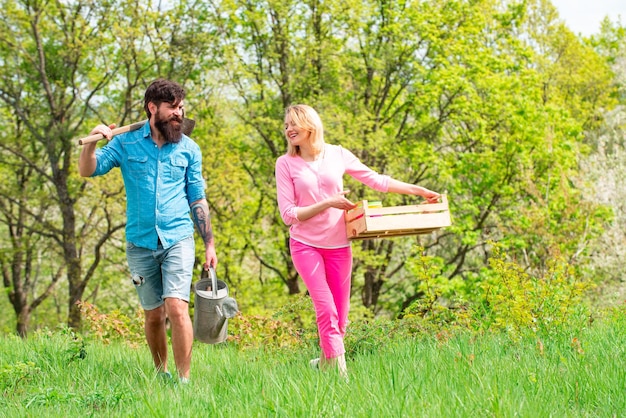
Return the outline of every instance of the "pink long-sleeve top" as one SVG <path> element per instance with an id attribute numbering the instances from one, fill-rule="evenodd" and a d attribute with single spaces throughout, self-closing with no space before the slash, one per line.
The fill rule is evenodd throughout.
<path id="1" fill-rule="evenodd" d="M 325 144 L 322 156 L 316 163 L 305 162 L 300 156 L 283 155 L 277 159 L 275 169 L 278 204 L 281 216 L 286 225 L 290 225 L 290 234 L 291 238 L 307 245 L 322 248 L 338 248 L 348 246 L 349 242 L 347 236 L 343 209 L 329 208 L 304 221 L 299 221 L 297 217 L 297 208 L 311 205 L 343 191 L 343 175 L 347 174 L 364 184 L 378 191 L 387 192 L 390 176 L 378 174 L 361 162 L 352 152 L 337 145 Z"/>

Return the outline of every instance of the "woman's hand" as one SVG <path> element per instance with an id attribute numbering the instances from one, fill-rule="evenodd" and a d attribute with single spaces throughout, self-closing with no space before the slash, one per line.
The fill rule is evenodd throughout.
<path id="1" fill-rule="evenodd" d="M 345 190 L 338 193 L 327 199 L 326 198 L 326 203 L 331 207 L 340 209 L 345 210 L 354 209 L 357 205 L 345 197 L 346 194 L 350 193 L 350 190 Z"/>
<path id="2" fill-rule="evenodd" d="M 438 193 L 418 185 L 411 184 L 403 182 L 390 178 L 388 185 L 388 192 L 405 194 L 414 195 L 420 196 L 427 200 L 428 203 L 437 203 L 442 196 Z"/>
<path id="3" fill-rule="evenodd" d="M 357 205 L 346 198 L 345 195 L 351 191 L 345 190 L 314 204 L 304 207 L 297 208 L 297 219 L 302 222 L 307 220 L 329 208 L 335 208 L 343 210 L 347 210 L 355 208 Z"/>
<path id="4" fill-rule="evenodd" d="M 438 202 L 441 197 L 442 196 L 438 193 L 422 187 L 422 189 L 421 193 L 419 193 L 423 198 L 427 200 L 428 203 L 438 203 Z"/>

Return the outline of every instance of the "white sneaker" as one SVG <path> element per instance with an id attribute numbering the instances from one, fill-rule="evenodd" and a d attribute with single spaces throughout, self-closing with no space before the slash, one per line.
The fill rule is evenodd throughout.
<path id="1" fill-rule="evenodd" d="M 320 358 L 317 358 L 310 360 L 309 364 L 312 369 L 319 369 Z"/>

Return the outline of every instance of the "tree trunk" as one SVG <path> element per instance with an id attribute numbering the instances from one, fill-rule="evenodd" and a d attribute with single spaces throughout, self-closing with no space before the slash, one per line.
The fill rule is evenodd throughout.
<path id="1" fill-rule="evenodd" d="M 16 331 L 19 336 L 24 340 L 27 336 L 28 330 L 30 322 L 31 315 L 31 311 L 28 305 L 24 305 L 17 315 Z"/>
<path id="2" fill-rule="evenodd" d="M 378 301 L 380 293 L 380 289 L 382 288 L 383 280 L 377 279 L 378 274 L 377 270 L 368 269 L 364 274 L 364 284 L 362 292 L 362 301 L 364 306 L 368 308 L 375 307 Z"/>
<path id="3" fill-rule="evenodd" d="M 298 275 L 296 275 L 289 278 L 286 282 L 286 284 L 288 288 L 289 295 L 295 295 L 300 293 L 300 289 L 299 282 L 300 284 L 300 279 Z"/>
<path id="4" fill-rule="evenodd" d="M 69 290 L 68 307 L 68 327 L 75 329 L 79 329 L 81 324 L 81 319 L 80 310 L 77 304 L 82 298 L 89 277 L 83 280 L 81 273 L 81 266 L 77 251 L 75 233 L 75 216 L 73 204 L 65 204 L 66 199 L 60 199 L 61 203 L 64 223 L 63 227 L 64 249 L 64 256 L 67 272 Z M 57 185 L 57 190 L 60 190 L 60 194 L 67 197 L 67 183 L 65 180 Z"/>

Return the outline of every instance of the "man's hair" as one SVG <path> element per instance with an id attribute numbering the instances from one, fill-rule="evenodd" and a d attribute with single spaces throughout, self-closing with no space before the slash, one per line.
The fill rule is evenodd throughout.
<path id="1" fill-rule="evenodd" d="M 151 102 L 158 106 L 164 102 L 175 105 L 181 102 L 185 97 L 185 91 L 183 87 L 176 82 L 164 79 L 157 79 L 151 83 L 145 91 L 144 100 L 144 109 L 149 120 L 151 117 L 151 112 L 150 112 L 147 104 Z"/>

